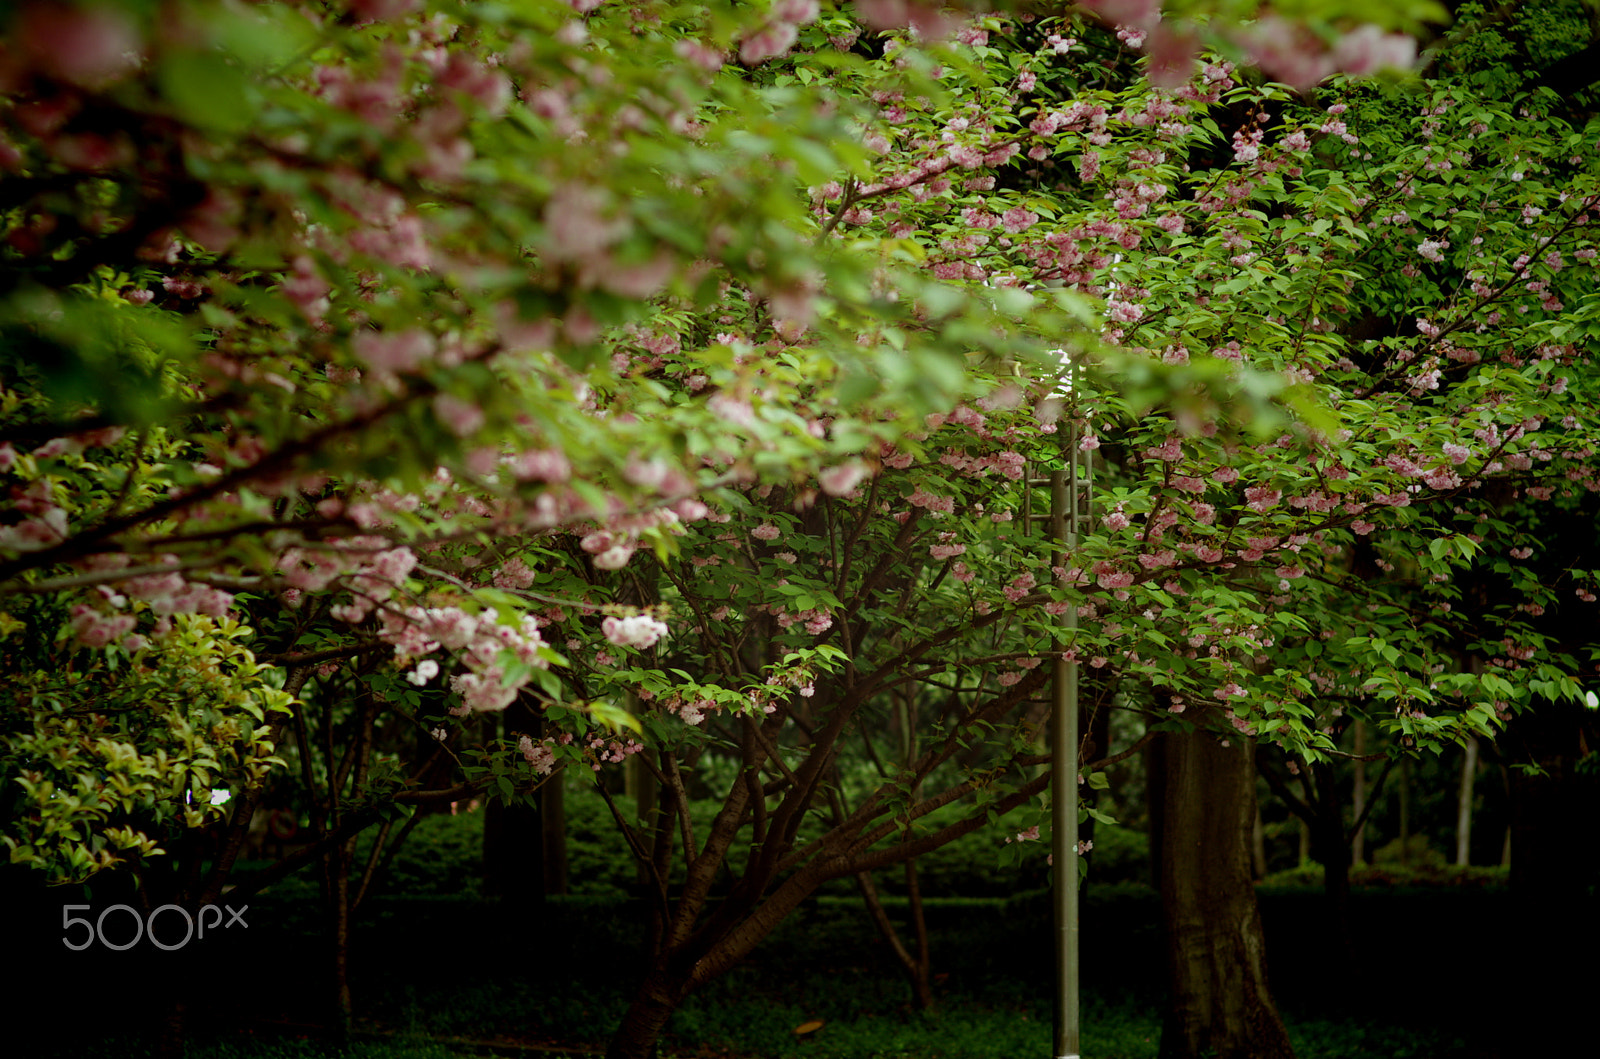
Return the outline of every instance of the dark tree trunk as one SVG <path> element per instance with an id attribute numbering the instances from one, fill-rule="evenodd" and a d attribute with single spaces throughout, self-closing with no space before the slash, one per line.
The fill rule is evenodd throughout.
<path id="1" fill-rule="evenodd" d="M 912 972 L 912 986 L 919 1007 L 925 1011 L 931 1011 L 935 1006 L 931 980 L 931 954 L 924 906 L 918 875 L 916 858 L 910 858 L 904 865 L 908 897 L 908 907 L 916 950 L 915 966 Z"/>
<path id="2" fill-rule="evenodd" d="M 812 738 L 812 752 L 793 766 L 777 758 L 774 742 L 789 719 L 778 711 L 762 719 L 742 719 L 738 725 L 745 770 L 730 787 L 708 830 L 697 829 L 685 811 L 687 795 L 675 756 L 664 752 L 660 759 L 660 811 L 649 828 L 641 831 L 611 802 L 612 819 L 622 826 L 637 859 L 652 861 L 650 904 L 653 923 L 649 967 L 608 1048 L 608 1059 L 649 1059 L 672 1012 L 690 993 L 723 974 L 746 956 L 825 882 L 903 863 L 978 829 L 990 813 L 1002 815 L 1036 797 L 1050 782 L 1050 773 L 1030 778 L 986 808 L 923 835 L 905 830 L 891 802 L 901 792 L 886 784 L 848 813 L 838 801 L 831 806 L 835 823 L 819 837 L 802 843 L 798 832 L 808 813 L 828 806 L 828 781 L 834 774 L 834 750 L 853 716 L 849 709 L 832 709 Z M 956 758 L 962 730 L 1019 709 L 1049 676 L 1042 667 L 962 719 L 957 732 L 918 756 L 912 788 L 941 764 Z M 977 790 L 977 780 L 967 779 L 904 809 L 904 820 L 914 821 Z M 710 908 L 711 889 L 726 868 L 733 842 L 743 831 L 752 837 L 750 849 L 726 894 Z M 666 885 L 674 847 L 683 850 L 683 883 L 672 893 Z M 811 704 L 820 718 L 824 699 Z"/>
<path id="3" fill-rule="evenodd" d="M 1507 979 L 1503 1006 L 1516 1017 L 1497 1020 L 1498 1056 L 1525 1054 L 1528 1028 L 1537 1026 L 1544 1040 L 1580 1040 L 1593 1031 L 1586 1025 L 1592 1010 L 1593 976 L 1572 970 L 1586 965 L 1600 940 L 1593 899 L 1600 882 L 1600 846 L 1593 841 L 1596 820 L 1600 818 L 1600 775 L 1582 764 L 1600 744 L 1600 724 L 1595 713 L 1573 704 L 1545 702 L 1513 718 L 1505 739 L 1513 759 L 1538 765 L 1541 775 L 1513 767 L 1510 771 L 1512 857 L 1510 871 L 1514 916 L 1510 925 L 1519 946 L 1529 946 L 1538 954 Z"/>
<path id="4" fill-rule="evenodd" d="M 529 911 L 541 908 L 546 891 L 543 828 L 540 809 L 531 805 L 509 804 L 497 797 L 489 799 L 485 810 L 482 857 L 482 886 L 486 896 L 499 899 L 512 911 Z M 543 731 L 542 715 L 526 700 L 518 700 L 501 715 L 506 734 L 511 738 L 523 733 L 537 739 Z"/>
<path id="5" fill-rule="evenodd" d="M 1268 988 L 1264 935 L 1250 870 L 1249 837 L 1255 810 L 1255 773 L 1252 744 L 1235 737 L 1228 746 L 1203 730 L 1190 733 L 1166 733 L 1157 740 L 1154 758 L 1160 769 L 1160 882 L 1166 920 L 1169 1003 L 1160 1050 L 1161 1059 L 1292 1059 L 1291 1045 Z"/>
<path id="6" fill-rule="evenodd" d="M 651 1059 L 655 1054 L 658 1040 L 667 1022 L 684 998 L 684 991 L 680 984 L 688 976 L 673 973 L 663 968 L 656 968 L 648 975 L 637 991 L 623 1019 L 608 1044 L 606 1059 Z"/>
<path id="7" fill-rule="evenodd" d="M 331 926 L 332 1026 L 336 1042 L 342 1047 L 348 1044 L 353 1022 L 353 998 L 350 985 L 349 964 L 351 916 L 349 886 L 350 850 L 340 845 L 330 852 L 325 861 L 327 906 L 332 918 Z"/>
<path id="8" fill-rule="evenodd" d="M 1328 934 L 1326 950 L 1332 957 L 1330 980 L 1343 983 L 1352 981 L 1354 954 L 1351 926 L 1350 895 L 1351 852 L 1347 837 L 1333 766 L 1327 762 L 1318 762 L 1309 767 L 1316 782 L 1307 789 L 1314 796 L 1312 833 L 1315 855 L 1324 867 L 1324 890 L 1327 913 L 1326 923 Z"/>
<path id="9" fill-rule="evenodd" d="M 565 895 L 569 890 L 565 801 L 564 796 L 565 770 L 558 770 L 548 778 L 540 791 L 540 811 L 543 880 L 545 895 Z"/>
<path id="10" fill-rule="evenodd" d="M 913 859 L 905 863 L 909 890 L 909 909 L 912 919 L 916 949 L 915 953 L 906 947 L 883 904 L 870 873 L 860 873 L 855 877 L 865 905 L 882 938 L 888 943 L 907 979 L 918 1007 L 925 1011 L 933 1010 L 934 1002 L 931 986 L 931 970 L 924 913 Z"/>
<path id="11" fill-rule="evenodd" d="M 1357 719 L 1353 724 L 1353 752 L 1356 756 L 1353 767 L 1352 813 L 1356 823 L 1351 842 L 1351 862 L 1356 867 L 1360 867 L 1366 863 L 1365 839 L 1366 831 L 1365 815 L 1368 795 L 1366 773 L 1365 723 Z"/>
<path id="12" fill-rule="evenodd" d="M 543 901 L 545 871 L 543 861 L 542 827 L 539 812 L 531 806 L 507 805 L 499 799 L 492 799 L 485 808 L 483 839 L 483 891 L 486 896 L 499 899 L 508 906 L 518 909 L 536 909 Z"/>
<path id="13" fill-rule="evenodd" d="M 1412 847 L 1410 829 L 1410 761 L 1408 757 L 1400 762 L 1399 771 L 1398 801 L 1399 805 L 1400 861 L 1403 866 L 1410 866 Z"/>

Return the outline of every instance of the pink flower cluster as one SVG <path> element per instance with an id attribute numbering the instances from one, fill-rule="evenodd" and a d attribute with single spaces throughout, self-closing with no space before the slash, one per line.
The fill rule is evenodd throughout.
<path id="1" fill-rule="evenodd" d="M 518 748 L 523 757 L 539 775 L 548 775 L 553 772 L 556 762 L 554 747 L 556 743 L 555 739 L 548 738 L 536 743 L 527 735 L 522 735 L 519 740 Z M 570 742 L 570 736 L 566 737 Z"/>
<path id="2" fill-rule="evenodd" d="M 768 11 L 767 20 L 752 33 L 744 37 L 740 44 L 739 57 L 743 65 L 752 66 L 787 53 L 797 40 L 799 27 L 818 18 L 819 6 L 816 0 L 777 0 Z"/>
<path id="3" fill-rule="evenodd" d="M 1025 571 L 1012 580 L 1002 591 L 1009 602 L 1016 603 L 1026 597 L 1036 584 L 1035 576 L 1031 572 Z"/>
<path id="4" fill-rule="evenodd" d="M 608 616 L 602 622 L 602 631 L 607 640 L 615 646 L 642 649 L 648 649 L 668 635 L 669 630 L 666 624 L 647 615 L 640 614 L 622 618 Z"/>
<path id="5" fill-rule="evenodd" d="M 937 560 L 946 560 L 965 553 L 968 547 L 956 540 L 957 534 L 953 532 L 943 532 L 939 534 L 940 543 L 930 547 L 929 552 L 930 556 Z"/>
<path id="6" fill-rule="evenodd" d="M 451 688 L 462 698 L 461 706 L 451 709 L 456 715 L 506 709 L 531 677 L 514 678 L 504 670 L 508 657 L 536 669 L 548 669 L 549 662 L 537 618 L 524 615 L 517 627 L 499 624 L 490 614 L 475 615 L 453 606 L 432 608 L 383 606 L 379 611 L 379 638 L 393 646 L 398 659 L 420 658 L 442 648 L 454 652 L 468 671 L 451 677 Z"/>

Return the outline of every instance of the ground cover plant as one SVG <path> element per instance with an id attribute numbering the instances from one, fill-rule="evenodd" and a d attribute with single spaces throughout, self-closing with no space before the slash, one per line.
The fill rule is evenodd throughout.
<path id="1" fill-rule="evenodd" d="M 857 901 L 840 898 L 805 910 L 746 965 L 689 1002 L 668 1026 L 662 1053 L 669 1056 L 833 1056 L 849 1059 L 918 1055 L 954 1057 L 993 1055 L 996 1041 L 1005 1042 L 1009 1054 L 1028 1054 L 1049 1044 L 1048 953 L 1037 943 L 1046 903 L 1039 899 L 1031 911 L 992 900 L 938 901 L 930 911 L 941 973 L 937 1012 L 920 1013 Z M 447 978 L 406 979 L 386 957 L 359 975 L 373 1018 L 360 1023 L 365 1034 L 394 1034 L 387 1044 L 363 1034 L 356 1055 L 477 1054 L 465 1041 L 529 1048 L 602 1049 L 593 1029 L 626 1004 L 626 984 L 617 980 L 618 952 L 628 952 L 639 908 L 585 900 L 554 919 L 522 926 L 539 937 L 540 960 L 520 974 L 484 957 L 507 942 L 492 937 L 463 953 Z M 1158 909 L 1149 889 L 1089 904 L 1092 945 L 1107 946 L 1085 1002 L 1086 1043 L 1099 1055 L 1130 1058 L 1156 1056 L 1161 1026 L 1160 984 L 1146 971 L 1159 962 L 1160 941 L 1147 925 L 1142 939 L 1129 941 Z M 1397 1056 L 1469 1056 L 1468 1034 L 1448 1023 L 1466 1011 L 1460 1005 L 1409 1018 L 1399 1008 L 1358 1021 L 1318 1010 L 1312 998 L 1320 987 L 1284 976 L 1286 1021 L 1298 1051 L 1314 1056 L 1350 1056 L 1369 1046 Z M 334 1054 L 325 1036 L 294 1042 L 308 1024 L 290 1017 L 283 1026 L 257 1025 L 250 1040 L 234 1030 L 199 1028 L 192 1055 L 248 1058 Z M 396 915 L 385 932 L 440 937 L 449 929 L 448 905 Z M 1396 976 L 1428 977 L 1439 964 L 1419 962 Z M 1307 892 L 1292 915 L 1315 915 L 1314 895 Z M 420 953 L 428 958 L 450 952 L 437 942 Z M 1268 901 L 1268 924 L 1277 927 L 1276 908 Z M 817 1020 L 824 1024 L 802 1035 L 796 1029 Z M 1495 913 L 1478 908 L 1476 918 L 1491 922 Z M 1288 923 L 1286 934 L 1303 929 L 1303 923 Z M 75 1054 L 97 1054 L 87 1042 Z M 417 953 L 414 940 L 396 943 Z"/>

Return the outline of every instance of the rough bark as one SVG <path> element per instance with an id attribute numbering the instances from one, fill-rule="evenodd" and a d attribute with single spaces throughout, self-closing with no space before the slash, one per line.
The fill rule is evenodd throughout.
<path id="1" fill-rule="evenodd" d="M 1264 826 L 1258 806 L 1252 820 L 1251 839 L 1251 852 L 1252 878 L 1259 881 L 1267 875 L 1267 859 L 1266 855 Z"/>
<path id="2" fill-rule="evenodd" d="M 667 967 L 657 967 L 644 980 L 608 1045 L 605 1059 L 652 1059 L 656 1050 L 656 1044 L 667 1022 L 687 994 L 682 983 L 686 976 Z"/>
<path id="3" fill-rule="evenodd" d="M 1236 737 L 1226 746 L 1213 735 L 1202 731 L 1163 734 L 1155 757 L 1160 764 L 1161 890 L 1166 918 L 1167 964 L 1170 994 L 1160 1051 L 1161 1059 L 1292 1059 L 1292 1048 L 1269 989 L 1264 936 L 1250 869 L 1249 834 L 1255 811 L 1255 774 L 1252 745 Z"/>

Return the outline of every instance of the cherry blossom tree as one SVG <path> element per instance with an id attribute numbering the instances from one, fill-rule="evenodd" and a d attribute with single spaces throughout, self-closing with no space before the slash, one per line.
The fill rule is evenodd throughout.
<path id="1" fill-rule="evenodd" d="M 746 768 L 707 833 L 689 815 L 681 773 L 711 751 L 688 732 L 652 731 L 665 808 L 633 842 L 657 880 L 656 959 L 612 1049 L 619 1056 L 646 1050 L 681 997 L 740 955 L 819 882 L 902 860 L 1013 808 L 1020 838 L 1037 837 L 1027 705 L 1053 655 L 1085 666 L 1104 703 L 1147 710 L 1177 735 L 1170 754 L 1208 790 L 1252 790 L 1250 745 L 1259 739 L 1309 767 L 1335 756 L 1344 716 L 1365 714 L 1404 751 L 1492 733 L 1512 714 L 1579 691 L 1577 660 L 1543 650 L 1512 612 L 1494 616 L 1519 632 L 1473 643 L 1484 667 L 1451 653 L 1458 632 L 1439 623 L 1456 579 L 1494 531 L 1478 498 L 1518 489 L 1553 497 L 1534 469 L 1548 463 L 1576 490 L 1593 488 L 1592 422 L 1567 407 L 1565 392 L 1592 389 L 1583 311 L 1596 187 L 1579 134 L 1532 108 L 1514 116 L 1529 140 L 1487 134 L 1514 115 L 1491 96 L 1451 85 L 1414 97 L 1352 82 L 1329 84 L 1314 107 L 1213 60 L 1181 86 L 1088 87 L 1072 50 L 1106 46 L 1073 23 L 1019 20 L 963 30 L 938 102 L 890 87 L 922 58 L 910 42 L 891 46 L 851 94 L 879 108 L 861 120 L 881 156 L 876 177 L 815 188 L 815 223 L 832 238 L 908 242 L 935 276 L 1009 291 L 1061 283 L 1103 305 L 1103 358 L 1065 393 L 1023 368 L 987 378 L 982 399 L 924 419 L 922 432 L 872 454 L 870 487 L 845 494 L 764 488 L 718 505 L 729 526 L 689 563 L 634 583 L 633 598 L 692 612 L 695 641 L 658 644 L 656 665 L 626 665 L 606 678 L 692 729 L 706 725 Z M 1201 825 L 1236 837 L 1196 864 L 1172 862 L 1174 929 L 1193 936 L 1174 958 L 1175 1053 L 1287 1054 L 1288 1040 L 1271 1008 L 1242 845 L 1248 806 L 1226 798 Z M 945 701 L 938 743 L 856 803 L 824 786 L 840 740 L 905 687 Z M 1018 528 L 1041 515 L 1021 483 L 1029 462 L 1059 463 L 1063 424 L 1111 462 L 1101 528 L 1070 556 Z M 1229 425 L 1203 395 L 1169 394 L 1151 415 L 1138 383 L 1175 368 L 1215 383 L 1209 392 L 1279 392 L 1289 410 Z M 714 914 L 701 911 L 740 826 L 754 829 L 757 844 Z M 1236 952 L 1249 984 L 1200 996 L 1202 953 Z M 982 791 L 969 817 L 919 835 L 915 823 L 955 798 Z M 1240 916 L 1187 899 L 1205 879 L 1231 888 Z M 689 884 L 669 900 L 673 849 L 681 849 Z M 1055 620 L 1070 607 L 1086 622 L 1069 641 Z M 1198 808 L 1192 782 L 1170 785 L 1183 804 Z M 802 841 L 801 820 L 814 811 L 825 824 Z"/>
<path id="2" fill-rule="evenodd" d="M 295 614 L 349 628 L 375 618 L 378 644 L 425 683 L 442 663 L 463 710 L 501 710 L 531 681 L 554 695 L 559 657 L 525 608 L 428 561 L 498 536 L 547 534 L 588 522 L 600 568 L 619 569 L 640 545 L 666 547 L 700 491 L 723 481 L 810 474 L 896 428 L 871 416 L 844 430 L 850 404 L 892 393 L 917 408 L 955 399 L 966 351 L 1021 358 L 1045 335 L 1072 342 L 1073 318 L 960 295 L 943 303 L 943 329 L 898 326 L 927 280 L 815 244 L 793 181 L 857 166 L 865 153 L 827 106 L 749 82 L 722 61 L 737 47 L 758 63 L 756 36 L 815 17 L 807 4 L 725 17 L 721 8 L 540 4 L 514 15 L 416 4 L 184 6 L 42 3 L 19 7 L 4 60 L 7 247 L 5 428 L 0 460 L 11 500 L 0 535 L 9 660 L 30 703 L 62 674 L 113 681 L 124 657 L 148 667 L 190 616 L 253 610 L 261 650 L 290 665 L 267 683 L 303 685 L 292 669 L 348 657 Z M 73 878 L 119 859 L 98 835 L 67 852 L 16 840 L 14 855 Z M 36 789 L 30 812 L 51 815 L 54 789 L 91 773 L 92 753 Z M 818 433 L 795 405 L 830 391 L 841 429 Z M 751 359 L 758 350 L 790 368 L 756 384 Z M 687 349 L 679 386 L 663 386 L 659 364 Z M 271 636 L 266 623 L 321 646 L 322 658 Z M 513 562 L 499 585 L 528 588 L 535 573 Z M 162 775 L 174 797 L 206 792 L 183 777 Z M 17 746 L 17 762 L 39 759 L 40 747 Z"/>
<path id="3" fill-rule="evenodd" d="M 524 609 L 421 558 L 445 545 L 591 524 L 598 565 L 616 570 L 642 545 L 666 548 L 700 492 L 728 481 L 788 481 L 840 467 L 904 427 L 862 407 L 948 408 L 968 390 L 962 358 L 978 350 L 1007 363 L 1090 342 L 1083 303 L 950 288 L 950 264 L 929 272 L 818 233 L 793 186 L 868 172 L 878 142 L 832 99 L 771 79 L 764 64 L 817 25 L 817 4 L 746 8 L 538 4 L 513 14 L 407 2 L 345 5 L 171 5 L 41 2 L 18 6 L 5 53 L 6 399 L 0 461 L 11 499 L 0 533 L 4 625 L 26 697 L 64 673 L 106 680 L 125 655 L 147 665 L 188 613 L 219 619 L 254 597 L 280 601 L 278 630 L 339 650 L 291 612 L 353 626 L 376 616 L 379 638 L 422 682 L 448 651 L 460 669 L 445 675 L 466 710 L 500 709 L 532 682 L 554 696 L 560 657 Z M 16 856 L 72 878 L 119 860 L 100 835 L 71 851 L 14 846 Z M 53 790 L 89 775 L 68 769 L 37 788 L 30 812 L 53 813 Z M 326 662 L 271 638 L 253 646 L 290 665 Z M 181 777 L 161 776 L 174 798 L 206 793 Z M 527 588 L 534 568 L 512 565 L 501 583 Z M 878 24 L 921 14 L 867 6 Z M 756 353 L 789 368 L 756 376 Z M 902 72 L 931 91 L 927 70 Z M 438 591 L 468 595 L 428 606 Z M 267 681 L 305 683 L 291 670 Z"/>

